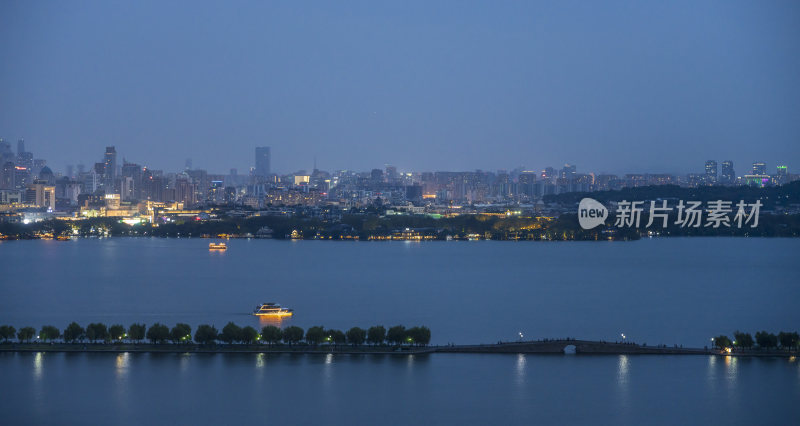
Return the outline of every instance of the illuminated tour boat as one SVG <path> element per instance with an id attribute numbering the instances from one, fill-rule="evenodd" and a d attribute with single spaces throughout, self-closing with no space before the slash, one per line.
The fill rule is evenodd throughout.
<path id="1" fill-rule="evenodd" d="M 279 304 L 271 303 L 263 303 L 255 308 L 253 315 L 261 317 L 281 318 L 285 317 L 289 317 L 293 315 L 292 309 L 282 308 Z"/>
<path id="2" fill-rule="evenodd" d="M 227 248 L 226 242 L 225 244 L 224 242 L 214 243 L 213 242 L 209 244 L 209 250 L 226 250 Z"/>

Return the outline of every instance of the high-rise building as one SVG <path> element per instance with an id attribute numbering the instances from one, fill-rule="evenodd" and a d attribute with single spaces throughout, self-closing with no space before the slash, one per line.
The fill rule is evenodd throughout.
<path id="1" fill-rule="evenodd" d="M 115 193 L 119 194 L 122 201 L 131 201 L 136 199 L 136 189 L 133 177 L 123 176 L 117 179 L 117 187 Z"/>
<path id="2" fill-rule="evenodd" d="M 783 165 L 778 165 L 776 174 L 775 178 L 775 182 L 778 184 L 783 184 L 788 182 L 788 170 L 787 166 Z"/>
<path id="3" fill-rule="evenodd" d="M 753 165 L 752 174 L 755 175 L 765 175 L 767 174 L 766 169 L 766 164 L 763 162 L 754 162 Z"/>
<path id="4" fill-rule="evenodd" d="M 718 175 L 718 166 L 716 160 L 709 160 L 705 162 L 705 176 L 707 184 L 712 185 L 717 183 Z"/>
<path id="5" fill-rule="evenodd" d="M 553 167 L 546 167 L 542 172 L 541 176 L 543 180 L 547 181 L 552 182 L 555 177 L 556 179 L 555 171 Z"/>
<path id="6" fill-rule="evenodd" d="M 0 137 L 0 163 L 13 162 L 14 160 L 14 154 L 9 143 L 4 141 Z"/>
<path id="7" fill-rule="evenodd" d="M 32 184 L 27 185 L 26 194 L 26 203 L 34 205 L 38 207 L 55 208 L 55 185 L 48 185 L 46 181 L 37 180 Z"/>
<path id="8" fill-rule="evenodd" d="M 196 204 L 197 199 L 196 194 L 197 185 L 193 184 L 188 177 L 176 178 L 175 185 L 175 200 L 184 203 L 185 208 L 186 207 Z"/>
<path id="9" fill-rule="evenodd" d="M 733 162 L 729 160 L 722 162 L 722 166 L 721 170 L 720 181 L 721 183 L 730 185 L 735 183 L 736 178 L 735 173 L 733 166 Z"/>
<path id="10" fill-rule="evenodd" d="M 88 173 L 83 174 L 83 188 L 82 193 L 89 194 L 94 194 L 99 188 L 101 184 L 101 179 L 102 175 L 98 174 L 95 169 L 91 169 Z"/>
<path id="11" fill-rule="evenodd" d="M 18 140 L 17 147 L 17 154 L 18 156 L 22 154 L 23 153 L 28 152 L 25 150 L 25 146 L 24 139 L 22 138 Z"/>
<path id="12" fill-rule="evenodd" d="M 17 155 L 16 161 L 17 165 L 23 167 L 29 171 L 33 168 L 34 159 L 33 158 L 33 153 L 23 151 Z"/>
<path id="13" fill-rule="evenodd" d="M 10 161 L 7 161 L 2 164 L 2 168 L 0 171 L 0 189 L 14 189 L 16 186 L 16 168 L 14 163 Z"/>
<path id="14" fill-rule="evenodd" d="M 270 147 L 255 147 L 255 176 L 268 177 L 271 173 L 271 158 Z"/>
<path id="15" fill-rule="evenodd" d="M 105 177 L 106 181 L 111 183 L 113 189 L 113 183 L 116 176 L 116 162 L 117 154 L 114 146 L 110 146 L 106 148 L 104 156 L 105 172 Z"/>
<path id="16" fill-rule="evenodd" d="M 518 177 L 518 192 L 523 195 L 530 197 L 534 197 L 534 193 L 536 181 L 536 173 L 532 171 L 522 171 Z"/>
<path id="17" fill-rule="evenodd" d="M 575 178 L 576 174 L 576 167 L 575 165 L 565 164 L 563 168 L 561 170 L 560 177 L 563 179 L 571 180 Z"/>

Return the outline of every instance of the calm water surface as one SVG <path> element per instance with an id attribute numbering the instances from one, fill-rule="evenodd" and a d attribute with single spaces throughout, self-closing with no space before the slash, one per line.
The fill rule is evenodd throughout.
<path id="1" fill-rule="evenodd" d="M 258 302 L 274 301 L 295 309 L 297 315 L 283 324 L 343 328 L 381 324 L 427 325 L 432 330 L 434 343 L 474 343 L 516 339 L 520 331 L 531 338 L 567 336 L 614 341 L 623 332 L 630 339 L 651 344 L 705 345 L 711 336 L 741 330 L 800 328 L 800 261 L 800 239 L 689 238 L 610 243 L 451 242 L 409 243 L 242 240 L 230 240 L 228 252 L 208 252 L 206 239 L 117 239 L 69 241 L 17 241 L 0 243 L 0 322 L 17 326 L 53 324 L 63 329 L 70 321 L 116 323 L 153 322 L 225 325 L 229 321 L 258 327 L 260 321 L 249 314 Z"/>
<path id="2" fill-rule="evenodd" d="M 0 354 L 0 373 L 5 384 L 14 386 L 0 398 L 0 412 L 5 424 L 194 424 L 496 424 L 664 424 L 791 424 L 797 417 L 797 403 L 800 399 L 800 367 L 785 359 L 726 359 L 704 356 L 550 356 L 445 354 L 393 356 L 206 354 L 5 354 Z"/>
<path id="3" fill-rule="evenodd" d="M 426 325 L 432 329 L 434 343 L 473 343 L 515 339 L 521 331 L 526 338 L 563 337 L 616 340 L 621 332 L 638 342 L 705 346 L 711 336 L 735 330 L 800 330 L 800 263 L 800 239 L 693 238 L 648 240 L 624 243 L 514 243 L 510 242 L 356 243 L 305 241 L 230 240 L 227 253 L 209 253 L 206 239 L 122 239 L 69 241 L 17 241 L 0 243 L 0 322 L 17 326 L 53 324 L 63 329 L 69 322 L 166 323 L 262 325 L 249 313 L 258 302 L 275 301 L 295 309 L 296 316 L 282 325 L 341 327 L 380 325 Z M 710 357 L 453 355 L 356 357 L 352 356 L 101 354 L 0 354 L 0 373 L 6 390 L 0 402 L 1 423 L 114 423 L 238 423 L 271 419 L 276 423 L 315 423 L 600 424 L 777 423 L 796 417 L 795 405 L 800 399 L 800 369 L 796 361 L 783 359 L 721 359 Z"/>

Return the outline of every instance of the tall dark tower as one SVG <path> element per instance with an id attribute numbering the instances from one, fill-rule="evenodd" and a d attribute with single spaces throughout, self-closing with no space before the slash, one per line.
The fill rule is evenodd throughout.
<path id="1" fill-rule="evenodd" d="M 116 160 L 117 154 L 114 146 L 110 146 L 106 148 L 104 156 L 104 185 L 107 193 L 113 193 L 115 188 L 116 168 Z"/>
<path id="2" fill-rule="evenodd" d="M 104 156 L 105 170 L 106 177 L 113 179 L 116 175 L 116 160 L 117 154 L 114 146 L 106 147 Z"/>
<path id="3" fill-rule="evenodd" d="M 271 173 L 271 158 L 270 147 L 255 147 L 255 175 L 263 177 L 269 176 Z"/>
<path id="4" fill-rule="evenodd" d="M 26 152 L 25 149 L 25 145 L 23 137 L 18 140 L 17 147 L 17 154 L 18 156 Z"/>

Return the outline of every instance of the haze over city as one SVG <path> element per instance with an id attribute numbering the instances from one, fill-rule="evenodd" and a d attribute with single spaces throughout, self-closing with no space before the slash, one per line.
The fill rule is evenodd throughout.
<path id="1" fill-rule="evenodd" d="M 701 170 L 706 159 L 731 160 L 742 167 L 753 162 L 797 164 L 800 157 L 800 48 L 800 6 L 795 2 L 772 2 L 766 5 L 738 1 L 721 3 L 674 2 L 660 5 L 610 1 L 602 4 L 506 2 L 502 3 L 418 2 L 391 5 L 324 3 L 302 8 L 294 4 L 239 2 L 236 9 L 208 3 L 112 2 L 50 3 L 4 2 L 0 6 L 0 56 L 5 64 L 0 79 L 0 137 L 13 144 L 20 138 L 56 171 L 70 164 L 93 164 L 106 146 L 115 145 L 124 158 L 156 169 L 181 170 L 189 157 L 195 167 L 223 173 L 234 167 L 244 172 L 253 166 L 254 146 L 272 146 L 275 173 L 311 170 L 316 155 L 318 168 L 367 170 L 390 163 L 402 170 L 492 170 L 577 164 L 579 171 L 688 173 Z"/>
<path id="2" fill-rule="evenodd" d="M 279 424 L 374 425 L 779 425 L 796 423 L 800 398 L 800 91 L 800 0 L 673 0 L 484 0 L 326 1 L 243 0 L 0 0 L 0 378 L 0 425 Z"/>

